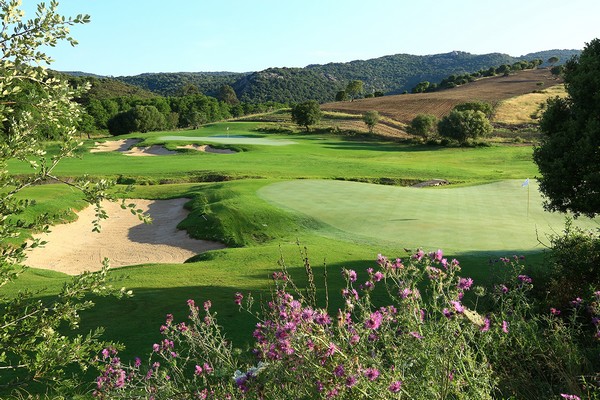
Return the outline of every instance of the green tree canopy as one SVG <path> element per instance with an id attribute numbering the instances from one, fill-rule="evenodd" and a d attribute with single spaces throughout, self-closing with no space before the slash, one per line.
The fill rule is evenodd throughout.
<path id="1" fill-rule="evenodd" d="M 347 101 L 348 99 L 348 95 L 346 91 L 344 90 L 342 90 L 337 92 L 335 97 L 335 101 Z"/>
<path id="2" fill-rule="evenodd" d="M 94 358 L 106 344 L 99 340 L 100 330 L 82 333 L 66 332 L 79 326 L 81 312 L 94 304 L 87 297 L 84 301 L 85 293 L 104 295 L 110 292 L 106 279 L 107 265 L 100 274 L 85 273 L 66 283 L 58 295 L 42 298 L 27 291 L 16 291 L 10 287 L 23 271 L 27 250 L 40 245 L 39 239 L 20 245 L 14 245 L 25 225 L 33 230 L 44 231 L 50 222 L 47 216 L 30 224 L 23 215 L 31 203 L 23 199 L 23 189 L 50 179 L 64 182 L 54 171 L 61 160 L 72 155 L 79 145 L 76 129 L 81 111 L 79 105 L 71 100 L 82 93 L 74 91 L 66 80 L 51 75 L 44 66 L 52 62 L 43 49 L 64 40 L 76 44 L 69 34 L 69 27 L 89 20 L 88 16 L 81 15 L 74 18 L 66 18 L 57 13 L 58 1 L 51 1 L 49 5 L 39 4 L 34 19 L 25 20 L 20 1 L 0 1 L 0 13 L 2 20 L 0 43 L 0 83 L 3 98 L 13 96 L 11 101 L 0 101 L 0 225 L 0 398 L 28 398 L 32 385 L 47 398 L 73 398 L 82 374 L 93 362 Z M 73 181 L 67 183 L 72 187 L 81 189 L 83 198 L 97 206 L 98 219 L 104 216 L 99 203 L 107 196 L 108 182 Z M 8 172 L 8 163 L 14 160 L 28 162 L 32 167 L 28 177 L 11 176 Z M 45 132 L 51 132 L 55 149 L 52 157 L 45 156 Z M 28 90 L 27 97 L 17 96 L 23 89 Z"/>
<path id="3" fill-rule="evenodd" d="M 349 97 L 352 101 L 363 93 L 364 88 L 364 84 L 362 80 L 353 80 L 348 83 L 348 84 L 345 91 Z"/>
<path id="4" fill-rule="evenodd" d="M 373 130 L 376 125 L 379 121 L 380 119 L 380 115 L 377 111 L 373 110 L 369 111 L 368 111 L 363 114 L 362 118 L 364 122 L 367 126 L 368 128 L 370 133 L 373 133 Z"/>
<path id="5" fill-rule="evenodd" d="M 479 101 L 471 101 L 462 103 L 455 106 L 453 110 L 462 111 L 471 110 L 476 111 L 480 111 L 484 113 L 486 117 L 490 118 L 493 112 L 493 107 L 490 103 L 483 101 Z"/>
<path id="6" fill-rule="evenodd" d="M 407 131 L 411 134 L 422 137 L 426 140 L 432 136 L 435 135 L 437 127 L 438 121 L 437 117 L 431 114 L 418 114 L 411 122 L 411 123 Z"/>
<path id="7" fill-rule="evenodd" d="M 219 100 L 230 105 L 235 105 L 239 103 L 236 93 L 233 88 L 229 85 L 222 85 L 219 90 L 219 92 L 217 98 Z"/>
<path id="8" fill-rule="evenodd" d="M 291 113 L 292 121 L 301 126 L 304 126 L 308 133 L 310 126 L 316 124 L 320 121 L 322 117 L 322 113 L 319 105 L 317 101 L 311 100 L 296 105 L 292 107 Z"/>
<path id="9" fill-rule="evenodd" d="M 462 144 L 466 143 L 470 139 L 475 139 L 491 133 L 493 129 L 488 119 L 482 111 L 467 110 L 463 111 L 453 110 L 450 114 L 441 119 L 438 125 L 438 131 L 441 136 L 455 140 Z"/>
<path id="10" fill-rule="evenodd" d="M 565 65 L 564 76 L 568 97 L 564 99 L 557 98 L 549 100 L 540 121 L 540 128 L 543 134 L 541 144 L 534 149 L 533 158 L 540 171 L 540 189 L 546 198 L 545 206 L 548 210 L 564 212 L 571 211 L 577 215 L 582 214 L 592 217 L 600 214 L 600 95 L 600 40 L 596 38 L 586 45 L 580 56 L 570 59 Z"/>

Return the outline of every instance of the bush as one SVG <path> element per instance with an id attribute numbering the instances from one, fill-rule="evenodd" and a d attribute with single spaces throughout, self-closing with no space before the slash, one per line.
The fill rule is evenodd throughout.
<path id="1" fill-rule="evenodd" d="M 396 398 L 431 399 L 556 398 L 561 394 L 575 396 L 599 394 L 594 384 L 583 385 L 579 378 L 595 370 L 586 357 L 586 349 L 594 348 L 593 335 L 599 336 L 598 328 L 586 329 L 581 318 L 584 300 L 564 312 L 565 319 L 559 318 L 556 310 L 540 315 L 533 313 L 528 294 L 532 287 L 532 279 L 523 273 L 522 257 L 500 258 L 494 264 L 504 279 L 490 291 L 475 286 L 471 278 L 461 277 L 459 261 L 445 259 L 441 250 L 429 253 L 419 250 L 406 260 L 377 257 L 378 269 L 368 268 L 362 283 L 355 271 L 342 269 L 347 288 L 342 290 L 343 306 L 334 313 L 318 306 L 313 272 L 305 258 L 308 286 L 303 290 L 295 286 L 285 268 L 273 274 L 274 286 L 272 300 L 258 307 L 251 296 L 235 293 L 234 300 L 241 310 L 253 314 L 257 319 L 252 354 L 237 353 L 226 340 L 208 301 L 203 304 L 203 313 L 193 300 L 188 300 L 189 320 L 177 323 L 170 314 L 160 329 L 165 339 L 153 345 L 153 351 L 145 362 L 137 358 L 133 365 L 124 365 L 112 347 L 102 351 L 103 373 L 98 378 L 96 396 L 102 398 L 146 398 L 150 393 L 154 399 L 185 398 L 218 399 L 303 399 L 332 398 L 347 399 Z M 600 291 L 588 307 L 596 317 L 600 312 Z M 477 304 L 487 304 L 485 311 L 476 311 Z"/>
<path id="2" fill-rule="evenodd" d="M 450 114 L 442 118 L 438 124 L 438 131 L 441 136 L 457 141 L 462 145 L 466 144 L 469 139 L 475 139 L 487 135 L 494 130 L 488 119 L 482 111 L 474 111 L 469 109 L 464 111 L 453 110 Z"/>
<path id="3" fill-rule="evenodd" d="M 544 270 L 539 272 L 545 284 L 541 291 L 540 296 L 546 296 L 548 302 L 556 306 L 566 306 L 574 299 L 587 297 L 600 287 L 600 232 L 584 231 L 572 224 L 572 220 L 568 220 L 562 234 L 551 236 L 548 257 Z"/>

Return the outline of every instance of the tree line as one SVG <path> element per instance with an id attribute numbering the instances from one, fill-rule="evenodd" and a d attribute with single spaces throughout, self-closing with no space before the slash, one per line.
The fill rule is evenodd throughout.
<path id="1" fill-rule="evenodd" d="M 486 69 L 481 69 L 473 73 L 457 74 L 452 74 L 442 80 L 438 83 L 432 83 L 428 81 L 421 81 L 411 89 L 411 93 L 417 93 L 432 92 L 444 89 L 449 89 L 472 82 L 478 78 L 495 76 L 500 75 L 507 75 L 512 72 L 530 69 L 534 69 L 543 64 L 543 59 L 535 59 L 530 61 L 518 61 L 512 64 L 505 64 L 495 67 L 490 67 Z"/>
<path id="2" fill-rule="evenodd" d="M 239 101 L 233 88 L 228 85 L 222 85 L 214 97 L 202 94 L 197 86 L 188 83 L 182 86 L 171 96 L 162 96 L 110 79 L 69 77 L 69 81 L 74 87 L 92 84 L 92 89 L 76 99 L 84 108 L 77 128 L 83 132 L 107 131 L 115 136 L 132 132 L 147 132 L 172 129 L 197 128 L 202 124 L 264 112 L 286 107 L 286 103 L 267 102 L 259 103 L 243 102 Z"/>

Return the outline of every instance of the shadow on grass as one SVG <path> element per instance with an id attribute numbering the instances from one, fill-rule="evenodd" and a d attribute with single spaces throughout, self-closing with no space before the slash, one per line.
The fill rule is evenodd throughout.
<path id="1" fill-rule="evenodd" d="M 446 147 L 442 146 L 412 145 L 384 142 L 361 142 L 350 140 L 346 141 L 342 141 L 334 143 L 326 143 L 323 147 L 336 150 L 370 151 L 389 152 L 405 153 L 420 152 L 428 152 L 446 149 Z"/>

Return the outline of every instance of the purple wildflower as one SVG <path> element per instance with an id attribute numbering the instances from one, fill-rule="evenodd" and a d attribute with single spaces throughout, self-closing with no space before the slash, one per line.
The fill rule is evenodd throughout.
<path id="1" fill-rule="evenodd" d="M 517 279 L 524 283 L 528 283 L 531 284 L 532 282 L 532 278 L 526 275 L 518 275 Z"/>
<path id="2" fill-rule="evenodd" d="M 453 300 L 449 302 L 453 305 L 453 306 L 456 312 L 459 313 L 459 314 L 464 312 L 464 307 L 460 302 L 460 301 Z"/>
<path id="3" fill-rule="evenodd" d="M 402 381 L 393 381 L 388 388 L 390 392 L 394 393 L 398 393 L 401 389 L 402 383 Z"/>
<path id="4" fill-rule="evenodd" d="M 417 332 L 409 332 L 410 335 L 418 339 L 423 339 L 423 336 L 421 335 Z"/>
<path id="5" fill-rule="evenodd" d="M 210 374 L 212 373 L 213 369 L 208 363 L 203 363 L 203 367 L 204 371 L 206 374 Z"/>
<path id="6" fill-rule="evenodd" d="M 552 315 L 557 316 L 561 314 L 561 311 L 558 309 L 552 307 L 551 309 L 550 307 L 550 311 Z"/>
<path id="7" fill-rule="evenodd" d="M 509 333 L 509 332 L 508 328 L 509 324 L 507 321 L 503 320 L 502 325 L 502 331 L 505 333 Z"/>
<path id="8" fill-rule="evenodd" d="M 448 317 L 448 319 L 452 317 L 453 313 L 446 308 L 445 307 L 442 311 L 442 312 L 447 319 Z"/>
<path id="9" fill-rule="evenodd" d="M 480 327 L 480 331 L 483 332 L 487 332 L 490 328 L 490 319 L 486 317 L 484 320 L 484 322 L 483 326 Z"/>
<path id="10" fill-rule="evenodd" d="M 383 319 L 383 315 L 378 311 L 375 311 L 375 312 L 371 314 L 369 318 L 365 322 L 365 327 L 372 330 L 375 330 L 379 328 Z"/>
<path id="11" fill-rule="evenodd" d="M 244 296 L 239 292 L 235 293 L 234 301 L 236 305 L 241 306 L 242 301 Z"/>
<path id="12" fill-rule="evenodd" d="M 211 301 L 209 300 L 208 300 L 204 302 L 203 305 L 205 311 L 208 312 L 212 305 Z"/>
<path id="13" fill-rule="evenodd" d="M 194 374 L 198 376 L 200 376 L 202 374 L 203 370 L 201 366 L 197 365 L 196 364 Z"/>
<path id="14" fill-rule="evenodd" d="M 350 388 L 356 385 L 357 381 L 357 378 L 354 376 L 348 376 L 346 379 L 346 384 L 345 382 L 346 387 Z"/>
<path id="15" fill-rule="evenodd" d="M 356 271 L 352 270 L 343 270 L 343 273 L 346 278 L 351 282 L 356 282 L 357 278 L 357 276 Z"/>
<path id="16" fill-rule="evenodd" d="M 377 379 L 379 377 L 380 373 L 376 368 L 367 368 L 364 373 L 365 377 L 371 381 L 373 381 Z"/>
<path id="17" fill-rule="evenodd" d="M 463 290 L 469 290 L 473 284 L 473 279 L 471 278 L 460 278 L 459 281 L 458 286 L 457 284 L 458 289 Z"/>
<path id="18" fill-rule="evenodd" d="M 336 377 L 341 377 L 345 375 L 345 371 L 343 365 L 342 366 L 341 364 L 336 366 L 333 372 Z"/>
<path id="19" fill-rule="evenodd" d="M 581 398 L 579 396 L 570 394 L 561 394 L 559 395 L 565 399 L 570 400 L 581 400 Z"/>
<path id="20" fill-rule="evenodd" d="M 378 282 L 382 280 L 384 276 L 382 272 L 378 271 L 373 275 L 373 280 L 376 282 Z"/>

